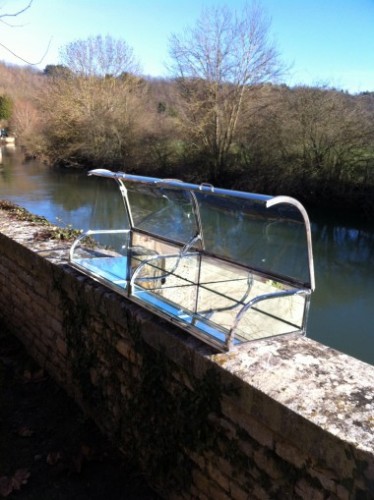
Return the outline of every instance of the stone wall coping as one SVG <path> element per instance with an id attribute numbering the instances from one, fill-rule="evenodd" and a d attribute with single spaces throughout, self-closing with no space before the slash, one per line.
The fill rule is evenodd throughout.
<path id="1" fill-rule="evenodd" d="M 374 452 L 374 366 L 342 353 L 315 341 L 301 336 L 295 337 L 283 337 L 255 342 L 242 347 L 239 352 L 213 356 L 214 360 L 231 373 L 238 376 L 292 411 L 337 437 L 364 451 Z"/>

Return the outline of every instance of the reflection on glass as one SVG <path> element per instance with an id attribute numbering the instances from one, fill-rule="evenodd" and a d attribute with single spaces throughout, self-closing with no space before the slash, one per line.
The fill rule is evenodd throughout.
<path id="1" fill-rule="evenodd" d="M 294 206 L 281 204 L 267 209 L 265 204 L 255 200 L 218 196 L 214 194 L 206 194 L 196 193 L 196 197 L 199 203 L 204 235 L 205 249 L 211 254 L 229 259 L 247 266 L 288 278 L 290 277 L 302 283 L 310 283 L 308 256 L 308 248 L 304 222 L 299 212 Z"/>
<path id="2" fill-rule="evenodd" d="M 131 184 L 128 188 L 128 195 L 135 228 L 150 232 L 183 243 L 188 242 L 198 231 L 194 211 L 191 194 L 184 190 L 173 190 L 141 185 Z"/>

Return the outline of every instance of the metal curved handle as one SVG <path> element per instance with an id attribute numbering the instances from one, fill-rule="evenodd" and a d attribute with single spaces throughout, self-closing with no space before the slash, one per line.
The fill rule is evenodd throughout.
<path id="1" fill-rule="evenodd" d="M 309 267 L 310 285 L 311 291 L 314 291 L 315 287 L 315 279 L 314 264 L 312 248 L 311 227 L 309 218 L 307 213 L 303 205 L 299 201 L 294 198 L 287 196 L 276 196 L 266 201 L 266 207 L 269 208 L 275 205 L 281 204 L 283 203 L 291 205 L 298 209 L 304 221 L 306 231 L 307 245 Z"/>
<path id="2" fill-rule="evenodd" d="M 278 298 L 296 295 L 310 295 L 312 290 L 304 289 L 300 289 L 298 290 L 287 290 L 260 295 L 255 297 L 245 304 L 236 316 L 235 320 L 232 326 L 226 339 L 226 346 L 228 350 L 232 347 L 232 345 L 234 338 L 234 333 L 237 328 L 239 323 L 244 315 L 253 305 L 257 303 L 265 300 Z"/>

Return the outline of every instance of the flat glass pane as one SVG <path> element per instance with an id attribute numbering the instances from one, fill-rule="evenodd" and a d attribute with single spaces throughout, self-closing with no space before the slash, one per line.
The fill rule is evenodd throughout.
<path id="1" fill-rule="evenodd" d="M 260 275 L 223 262 L 212 258 L 202 258 L 199 293 L 198 298 L 198 315 L 213 324 L 219 329 L 228 333 L 234 324 L 238 314 L 248 303 L 257 297 L 291 291 L 291 287 L 271 279 L 267 279 Z M 235 335 L 241 341 L 245 341 L 300 331 L 302 330 L 305 307 L 305 297 L 298 295 L 292 295 L 264 300 L 254 303 L 243 316 L 235 331 Z"/>
<path id="2" fill-rule="evenodd" d="M 149 294 L 139 293 L 143 291 L 150 291 L 166 302 L 176 307 L 178 311 L 186 311 L 193 312 L 196 307 L 200 256 L 195 253 L 180 254 L 180 247 L 162 242 L 147 236 L 134 233 L 131 255 L 131 274 L 134 278 L 134 293 L 140 298 L 149 299 Z"/>
<path id="3" fill-rule="evenodd" d="M 115 230 L 102 232 L 99 230 L 87 236 L 83 237 L 75 248 L 74 254 L 71 262 L 89 275 L 100 281 L 126 290 L 128 282 L 128 259 L 127 259 L 130 236 L 129 231 L 124 230 L 119 232 Z"/>

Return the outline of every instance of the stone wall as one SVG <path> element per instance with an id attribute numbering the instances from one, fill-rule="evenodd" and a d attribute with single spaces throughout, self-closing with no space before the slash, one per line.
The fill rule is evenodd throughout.
<path id="1" fill-rule="evenodd" d="M 6 212 L 0 210 L 0 320 L 18 336 L 41 366 L 49 372 L 116 443 L 127 456 L 138 462 L 148 475 L 151 484 L 166 498 L 237 499 L 356 499 L 374 498 L 374 367 L 302 337 L 291 337 L 255 342 L 227 354 L 217 353 L 190 336 L 70 268 L 66 262 L 68 245 L 49 238 L 51 232 L 31 220 L 15 220 Z"/>

